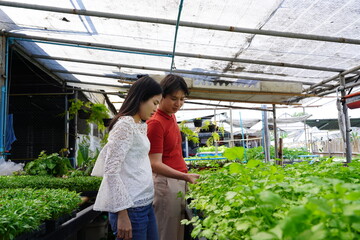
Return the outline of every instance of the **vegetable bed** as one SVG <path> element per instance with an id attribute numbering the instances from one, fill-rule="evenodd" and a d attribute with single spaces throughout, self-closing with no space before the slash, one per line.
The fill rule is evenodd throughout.
<path id="1" fill-rule="evenodd" d="M 67 189 L 71 191 L 81 192 L 90 191 L 97 191 L 100 186 L 102 178 L 98 177 L 77 177 L 61 178 L 57 178 L 49 176 L 33 176 L 25 175 L 23 176 L 0 176 L 0 188 L 25 188 L 25 187 L 37 189 L 45 188 L 58 189 Z"/>
<path id="2" fill-rule="evenodd" d="M 37 230 L 45 223 L 46 232 L 53 231 L 61 222 L 70 219 L 69 215 L 75 210 L 78 209 L 81 202 L 80 193 L 93 192 L 97 192 L 101 182 L 101 178 L 97 177 L 73 177 L 61 178 L 49 176 L 34 176 L 24 175 L 22 176 L 0 176 L 0 240 L 14 239 L 17 236 Z"/>
<path id="3" fill-rule="evenodd" d="M 198 184 L 190 185 L 190 190 L 186 197 L 192 200 L 189 205 L 198 215 L 189 221 L 183 220 L 184 224 L 193 224 L 195 228 L 192 232 L 192 237 L 205 237 L 209 239 L 229 239 L 233 240 L 242 239 L 264 240 L 269 239 L 302 239 L 360 239 L 360 163 L 356 161 L 346 166 L 341 163 L 335 163 L 330 159 L 311 164 L 304 162 L 283 166 L 263 163 L 257 160 L 251 160 L 246 164 L 235 163 L 227 164 L 224 168 L 201 171 L 201 177 Z"/>
<path id="4" fill-rule="evenodd" d="M 42 189 L 36 190 L 28 188 L 22 189 L 2 189 L 0 195 L 0 239 L 2 240 L 13 239 L 23 233 L 39 229 L 40 225 L 46 220 L 56 219 L 59 217 L 70 213 L 77 208 L 81 201 L 79 194 L 75 192 L 61 189 Z"/>

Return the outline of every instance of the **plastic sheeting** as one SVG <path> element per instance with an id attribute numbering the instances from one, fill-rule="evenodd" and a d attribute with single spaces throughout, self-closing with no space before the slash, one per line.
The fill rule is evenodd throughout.
<path id="1" fill-rule="evenodd" d="M 279 31 L 359 39 L 360 15 L 360 0 L 271 0 L 267 1 L 255 0 L 233 0 L 223 1 L 205 0 L 189 1 L 185 0 L 181 16 L 181 21 Z M 236 59 L 250 59 L 346 69 L 359 65 L 360 45 L 335 43 L 239 33 L 184 27 L 179 27 L 176 52 L 211 55 Z M 42 36 L 96 43 L 166 51 L 172 51 L 174 42 L 175 26 L 151 23 L 85 16 L 0 6 L 0 27 L 9 31 L 35 36 Z M 337 74 L 333 72 L 308 70 L 296 68 L 287 68 L 263 65 L 174 56 L 176 69 L 197 71 L 203 73 L 217 73 L 240 74 L 244 76 L 273 78 L 289 81 L 306 81 L 314 84 Z M 92 11 L 176 20 L 180 1 L 163 1 L 72 0 L 68 1 L 50 0 L 45 2 L 41 0 L 14 0 L 17 2 Z M 42 43 L 17 41 L 30 55 L 38 55 L 95 61 L 170 69 L 171 57 L 136 54 L 114 51 L 107 51 Z M 154 74 L 166 74 L 166 71 L 153 71 L 124 67 L 118 67 L 41 59 L 37 59 L 49 70 L 63 70 L 99 74 Z M 61 79 L 118 84 L 117 79 L 113 79 L 55 72 Z M 187 76 L 208 80 L 242 81 L 245 79 L 191 75 Z M 113 92 L 114 88 L 96 86 L 95 88 Z M 90 86 L 78 85 L 84 89 Z"/>

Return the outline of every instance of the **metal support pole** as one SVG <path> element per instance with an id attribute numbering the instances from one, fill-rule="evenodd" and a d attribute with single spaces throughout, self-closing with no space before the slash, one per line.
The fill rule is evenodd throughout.
<path id="1" fill-rule="evenodd" d="M 239 112 L 239 117 L 241 130 L 242 132 L 242 139 L 243 141 L 241 142 L 244 142 L 245 137 L 244 136 L 244 129 L 242 119 L 241 112 Z M 247 163 L 247 149 L 249 145 L 248 146 L 247 136 L 246 139 L 246 148 L 244 148 L 244 159 Z"/>
<path id="2" fill-rule="evenodd" d="M 214 141 L 215 149 L 215 154 L 218 155 L 218 142 L 216 141 Z M 214 110 L 214 122 L 216 123 L 217 118 L 216 117 L 216 107 Z M 214 127 L 216 128 L 216 126 Z M 214 130 L 216 131 L 216 129 Z"/>
<path id="3" fill-rule="evenodd" d="M 348 108 L 344 100 L 342 103 L 342 108 L 345 120 L 345 127 L 346 143 L 345 147 L 346 153 L 346 163 L 350 163 L 351 162 L 352 154 L 351 143 L 350 138 L 350 134 L 351 130 L 350 127 L 350 122 L 348 112 Z M 344 76 L 340 76 L 341 92 L 341 96 L 342 98 L 345 97 L 346 93 L 345 86 L 345 78 Z"/>
<path id="4" fill-rule="evenodd" d="M 278 136 L 277 131 L 276 114 L 276 106 L 275 104 L 271 105 L 273 106 L 273 124 L 274 138 L 274 142 L 275 154 L 275 158 L 278 158 Z"/>
<path id="5" fill-rule="evenodd" d="M 262 112 L 263 119 L 263 123 L 264 141 L 263 139 L 264 143 L 265 161 L 266 162 L 270 162 L 270 141 L 269 136 L 268 119 L 267 112 L 265 111 Z M 266 109 L 266 105 L 262 105 L 262 108 Z"/>
<path id="6" fill-rule="evenodd" d="M 183 0 L 180 0 L 179 8 L 178 13 L 176 24 L 174 39 L 172 55 L 172 60 L 170 68 L 170 73 L 172 73 L 173 69 L 176 69 L 174 60 L 176 47 L 177 37 L 179 26 L 180 18 L 183 6 Z"/>
<path id="7" fill-rule="evenodd" d="M 230 147 L 233 147 L 234 145 L 234 140 L 233 125 L 233 119 L 232 108 L 230 108 L 230 134 L 231 142 Z"/>
<path id="8" fill-rule="evenodd" d="M 65 111 L 66 113 L 64 119 L 64 128 L 65 132 L 64 141 L 64 148 L 68 150 L 66 151 L 69 151 L 69 114 L 68 110 L 69 106 L 68 99 L 68 95 L 66 95 L 64 96 L 65 106 Z"/>
<path id="9" fill-rule="evenodd" d="M 307 152 L 309 148 L 308 147 L 307 131 L 306 119 L 304 121 L 304 127 L 305 141 L 306 150 Z M 305 107 L 303 107 L 303 112 L 305 115 Z"/>
<path id="10" fill-rule="evenodd" d="M 77 142 L 78 144 L 78 123 L 79 117 L 78 119 L 78 114 L 75 114 L 74 119 L 74 129 L 75 139 L 74 150 L 73 148 L 74 154 L 74 163 L 76 167 L 78 165 L 77 160 L 77 152 L 78 148 L 76 147 L 78 147 Z M 78 91 L 75 91 L 74 101 L 75 100 L 79 99 L 78 98 Z"/>
<path id="11" fill-rule="evenodd" d="M 5 152 L 6 136 L 7 117 L 8 111 L 8 88 L 9 66 L 9 46 L 10 42 L 9 39 L 5 38 L 6 37 L 1 37 L 0 49 L 1 55 L 1 62 L 0 67 L 1 65 L 0 74 L 1 97 L 0 118 L 0 154 L 1 156 Z"/>
<path id="12" fill-rule="evenodd" d="M 230 26 L 224 26 L 211 24 L 190 22 L 186 21 L 179 21 L 179 26 L 185 27 L 205 29 L 221 31 L 244 33 L 271 36 L 290 38 L 311 40 L 343 43 L 356 44 L 360 44 L 360 39 L 352 39 L 340 37 L 321 36 L 319 35 L 285 32 L 258 29 L 254 29 Z M 37 10 L 47 11 L 71 14 L 89 16 L 107 18 L 141 22 L 171 25 L 175 26 L 177 23 L 177 21 L 169 19 L 164 19 L 147 17 L 135 16 L 111 13 L 95 11 L 91 11 L 80 9 L 73 9 L 39 5 L 13 2 L 7 1 L 0 1 L 0 5 L 4 6 L 22 8 Z"/>
<path id="13" fill-rule="evenodd" d="M 188 139 L 186 135 L 185 138 L 185 156 L 188 157 L 189 157 L 189 152 Z"/>

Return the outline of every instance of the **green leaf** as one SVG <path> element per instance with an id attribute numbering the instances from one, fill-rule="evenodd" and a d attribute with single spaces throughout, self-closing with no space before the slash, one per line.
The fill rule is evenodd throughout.
<path id="1" fill-rule="evenodd" d="M 360 232 L 360 223 L 358 222 L 357 223 L 353 223 L 352 222 L 351 227 L 358 232 Z"/>
<path id="2" fill-rule="evenodd" d="M 277 239 L 275 235 L 271 233 L 264 232 L 260 232 L 250 238 L 253 240 L 270 240 Z"/>
<path id="3" fill-rule="evenodd" d="M 274 193 L 270 191 L 264 191 L 260 193 L 260 200 L 266 203 L 269 203 L 273 205 L 278 205 L 282 204 L 283 201 L 279 195 Z"/>
<path id="4" fill-rule="evenodd" d="M 350 204 L 352 205 L 348 205 L 344 207 L 344 212 L 342 213 L 346 216 L 359 216 L 360 214 L 360 205 L 358 204 Z"/>
<path id="5" fill-rule="evenodd" d="M 235 225 L 236 230 L 241 231 L 245 231 L 250 228 L 251 224 L 248 222 L 237 222 L 233 225 Z"/>
<path id="6" fill-rule="evenodd" d="M 360 200 L 360 191 L 355 191 L 353 192 L 348 193 L 350 194 L 345 195 L 345 198 L 349 200 L 355 201 Z"/>
<path id="7" fill-rule="evenodd" d="M 249 168 L 254 168 L 261 164 L 261 161 L 257 160 L 251 160 L 245 165 Z"/>
<path id="8" fill-rule="evenodd" d="M 237 192 L 230 191 L 225 194 L 227 200 L 230 200 L 234 198 L 237 194 Z"/>
<path id="9" fill-rule="evenodd" d="M 229 165 L 229 173 L 232 174 L 236 173 L 236 174 L 241 172 L 241 164 L 237 163 L 233 163 Z"/>
<path id="10" fill-rule="evenodd" d="M 208 229 L 205 230 L 201 232 L 201 236 L 202 236 L 209 239 L 213 237 L 214 232 L 212 230 Z"/>

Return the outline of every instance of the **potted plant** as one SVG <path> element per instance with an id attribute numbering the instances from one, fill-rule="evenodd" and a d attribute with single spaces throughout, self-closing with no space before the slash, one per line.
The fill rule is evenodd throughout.
<path id="1" fill-rule="evenodd" d="M 216 124 L 214 121 L 213 123 L 209 120 L 205 120 L 207 121 L 204 121 L 203 125 L 200 130 L 207 132 L 214 132 L 216 129 Z"/>
<path id="2" fill-rule="evenodd" d="M 109 110 L 108 109 L 104 104 L 96 103 L 91 103 L 90 114 L 90 116 L 88 120 L 87 121 L 88 123 L 92 123 L 97 124 L 98 128 L 103 131 L 107 127 L 105 127 L 103 119 L 109 118 L 109 113 L 108 115 Z"/>
<path id="3" fill-rule="evenodd" d="M 192 131 L 190 128 L 185 125 L 185 121 L 182 121 L 179 125 L 180 131 L 184 137 L 183 142 L 185 139 L 185 137 L 187 137 L 189 141 L 193 142 L 195 144 L 199 143 L 199 138 L 197 132 Z"/>
<path id="4" fill-rule="evenodd" d="M 84 102 L 78 99 L 71 99 L 73 100 L 68 100 L 72 103 L 71 104 L 68 110 L 70 118 L 70 119 L 74 118 L 75 115 L 78 114 L 79 118 L 83 119 L 87 119 L 87 122 L 97 124 L 98 128 L 102 131 L 106 129 L 103 118 L 104 119 L 109 119 L 109 111 L 107 107 L 103 104 L 99 103 Z"/>
<path id="5" fill-rule="evenodd" d="M 202 125 L 202 119 L 201 118 L 198 118 L 194 119 L 194 126 L 197 127 L 201 127 Z"/>
<path id="6" fill-rule="evenodd" d="M 90 102 L 85 102 L 81 100 L 77 99 L 72 99 L 68 101 L 71 103 L 69 108 L 68 109 L 70 119 L 72 119 L 77 115 L 82 119 L 88 119 L 90 116 Z"/>
<path id="7" fill-rule="evenodd" d="M 219 134 L 215 131 L 213 132 L 212 132 L 211 136 L 207 139 L 206 144 L 208 147 L 213 146 L 214 142 L 219 141 L 220 139 L 220 138 Z"/>

